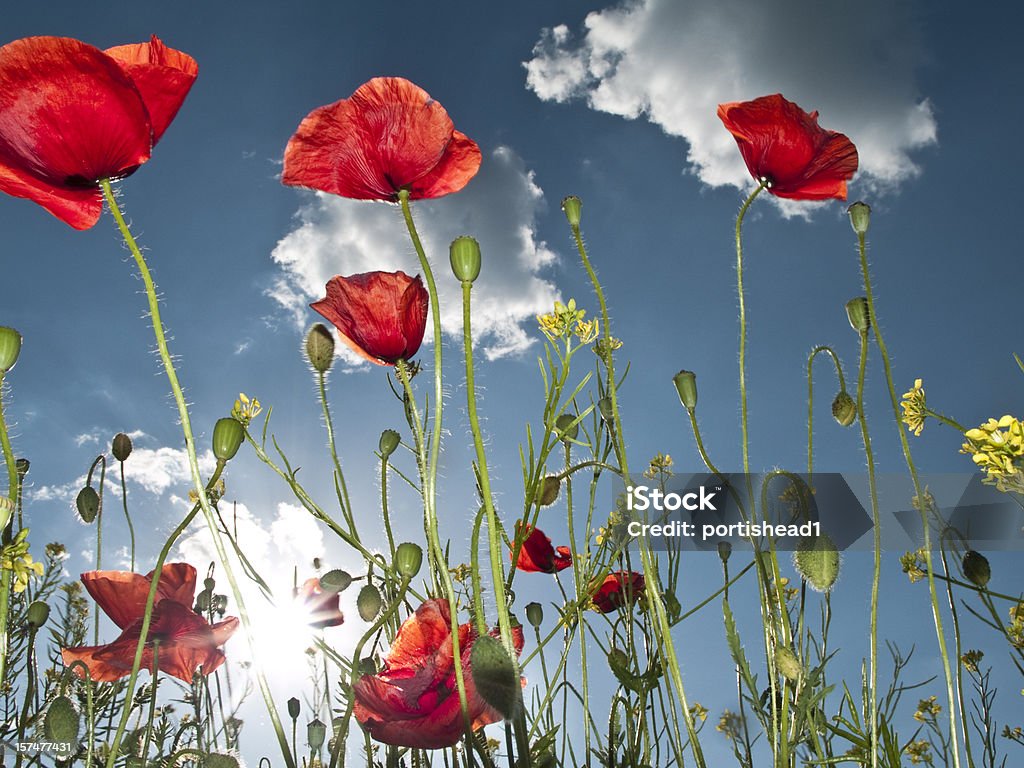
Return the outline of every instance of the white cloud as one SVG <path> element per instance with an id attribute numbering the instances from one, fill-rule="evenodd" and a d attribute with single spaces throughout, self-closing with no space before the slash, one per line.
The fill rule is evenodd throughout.
<path id="1" fill-rule="evenodd" d="M 543 31 L 527 63 L 527 84 L 541 99 L 560 102 L 583 97 L 592 109 L 633 119 L 642 117 L 688 142 L 690 169 L 707 185 L 747 187 L 752 184 L 733 139 L 716 116 L 717 104 L 778 92 L 807 109 L 820 111 L 822 127 L 846 133 L 858 147 L 861 162 L 856 184 L 874 190 L 891 188 L 921 171 L 912 158 L 912 151 L 936 142 L 936 123 L 931 104 L 919 94 L 914 73 L 925 57 L 918 42 L 910 5 L 875 0 L 842 4 L 811 1 L 751 3 L 744 0 L 696 0 L 684 4 L 668 0 L 642 0 L 587 14 L 578 40 L 564 24 Z"/>
<path id="2" fill-rule="evenodd" d="M 124 465 L 126 481 L 133 483 L 152 494 L 161 495 L 171 487 L 191 486 L 191 475 L 186 450 L 167 447 L 152 449 L 135 447 Z M 216 461 L 211 449 L 198 456 L 200 470 L 205 478 L 214 472 Z"/>
<path id="3" fill-rule="evenodd" d="M 485 159 L 480 172 L 463 192 L 437 200 L 414 201 L 413 213 L 441 294 L 442 324 L 445 334 L 462 334 L 461 291 L 448 266 L 448 246 L 455 237 L 469 233 L 481 243 L 484 268 L 474 286 L 473 336 L 489 359 L 522 352 L 534 341 L 521 324 L 540 312 L 549 311 L 559 292 L 543 275 L 544 270 L 558 257 L 536 236 L 535 221 L 544 194 L 520 158 L 508 147 L 498 147 Z M 347 200 L 319 193 L 299 208 L 296 227 L 279 242 L 271 256 L 283 270 L 267 293 L 289 311 L 296 326 L 306 327 L 319 318 L 307 305 L 324 295 L 325 282 L 336 274 L 351 274 L 377 270 L 420 273 L 418 262 L 401 215 L 396 206 Z M 354 365 L 358 359 L 346 356 L 346 361 Z M 428 320 L 427 338 L 432 337 Z"/>

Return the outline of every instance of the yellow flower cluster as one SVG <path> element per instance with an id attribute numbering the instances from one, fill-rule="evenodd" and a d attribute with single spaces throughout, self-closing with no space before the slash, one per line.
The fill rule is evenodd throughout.
<path id="1" fill-rule="evenodd" d="M 926 564 L 923 548 L 913 552 L 906 552 L 900 557 L 900 561 L 903 572 L 907 574 L 912 584 L 919 581 L 927 576 L 926 569 Z"/>
<path id="2" fill-rule="evenodd" d="M 926 722 L 930 720 L 934 720 L 942 711 L 942 707 L 937 701 L 937 697 L 933 695 L 926 699 L 921 699 L 913 716 L 918 722 Z"/>
<path id="3" fill-rule="evenodd" d="M 968 650 L 961 655 L 961 663 L 966 670 L 975 674 L 979 673 L 979 666 L 985 654 L 979 650 Z"/>
<path id="4" fill-rule="evenodd" d="M 27 538 L 30 529 L 24 528 L 17 533 L 12 541 L 0 550 L 0 568 L 13 572 L 13 587 L 15 592 L 19 593 L 25 590 L 32 576 L 42 577 L 44 570 L 43 563 L 34 561 L 28 551 L 29 545 Z"/>
<path id="5" fill-rule="evenodd" d="M 259 401 L 254 398 L 250 399 L 246 394 L 240 392 L 239 397 L 235 402 L 230 415 L 247 428 L 253 419 L 262 411 L 262 407 Z"/>
<path id="6" fill-rule="evenodd" d="M 905 749 L 906 753 L 910 757 L 911 763 L 915 765 L 925 763 L 923 764 L 933 765 L 933 758 L 928 740 L 920 739 L 908 743 Z"/>
<path id="7" fill-rule="evenodd" d="M 671 469 L 674 463 L 672 457 L 667 454 L 663 454 L 659 452 L 649 461 L 649 468 L 642 474 L 645 478 L 654 480 L 659 477 L 666 478 L 672 477 L 674 473 Z"/>
<path id="8" fill-rule="evenodd" d="M 554 342 L 565 339 L 572 335 L 576 336 L 582 344 L 589 344 L 597 338 L 599 331 L 599 322 L 596 318 L 590 321 L 585 320 L 586 310 L 577 309 L 575 299 L 570 299 L 567 305 L 556 301 L 552 313 L 536 316 L 541 331 L 550 341 Z"/>
<path id="9" fill-rule="evenodd" d="M 1010 415 L 1005 415 L 998 420 L 991 419 L 977 428 L 965 431 L 966 442 L 962 446 L 961 453 L 971 454 L 973 462 L 986 474 L 985 483 L 996 486 L 1002 492 L 1024 493 L 1024 423 Z"/>
<path id="10" fill-rule="evenodd" d="M 902 421 L 915 436 L 919 436 L 924 428 L 924 422 L 927 416 L 926 401 L 925 393 L 922 387 L 922 379 L 916 379 L 913 387 L 902 396 L 901 406 L 903 410 Z"/>

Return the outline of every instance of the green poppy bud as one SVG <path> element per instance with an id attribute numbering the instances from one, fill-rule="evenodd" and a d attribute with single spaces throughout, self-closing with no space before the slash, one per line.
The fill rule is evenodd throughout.
<path id="1" fill-rule="evenodd" d="M 471 674 L 476 688 L 483 699 L 506 718 L 511 718 L 514 712 L 521 688 L 511 659 L 501 641 L 487 634 L 477 637 L 472 646 L 470 661 Z"/>
<path id="2" fill-rule="evenodd" d="M 319 720 L 317 717 L 307 725 L 307 744 L 313 752 L 319 751 L 322 747 L 326 738 L 326 724 Z"/>
<path id="3" fill-rule="evenodd" d="M 208 577 L 204 579 L 204 588 L 208 591 L 212 592 L 215 587 L 215 581 L 212 577 Z"/>
<path id="4" fill-rule="evenodd" d="M 571 227 L 579 227 L 580 223 L 582 202 L 578 196 L 568 196 L 562 200 L 562 209 Z"/>
<path id="5" fill-rule="evenodd" d="M 333 362 L 335 354 L 335 343 L 334 336 L 328 328 L 321 323 L 315 323 L 308 332 L 305 343 L 305 350 L 308 361 L 314 370 L 320 373 L 326 373 L 330 368 Z"/>
<path id="6" fill-rule="evenodd" d="M 360 616 L 364 621 L 369 622 L 373 621 L 378 615 L 382 607 L 382 599 L 379 591 L 373 584 L 367 584 L 362 587 L 357 597 L 357 610 Z"/>
<path id="7" fill-rule="evenodd" d="M 859 201 L 852 204 L 847 210 L 853 230 L 859 235 L 864 235 L 869 230 L 871 206 Z"/>
<path id="8" fill-rule="evenodd" d="M 0 327 L 0 374 L 3 374 L 12 369 L 16 363 L 19 356 L 22 342 L 22 336 L 15 329 L 8 327 Z"/>
<path id="9" fill-rule="evenodd" d="M 800 677 L 803 671 L 801 663 L 793 651 L 787 647 L 782 645 L 777 645 L 775 649 L 775 663 L 778 670 L 786 679 L 792 682 L 796 682 Z"/>
<path id="10" fill-rule="evenodd" d="M 575 440 L 578 435 L 578 423 L 574 423 L 577 419 L 576 415 L 567 413 L 558 417 L 555 423 L 556 430 L 559 434 L 559 438 L 566 441 Z"/>
<path id="11" fill-rule="evenodd" d="M 112 444 L 112 453 L 115 459 L 120 462 L 126 461 L 133 449 L 132 441 L 128 435 L 124 433 L 117 433 L 113 439 Z"/>
<path id="12" fill-rule="evenodd" d="M 603 397 L 597 402 L 598 409 L 604 421 L 609 424 L 614 424 L 614 414 L 613 405 L 611 399 L 607 397 Z"/>
<path id="13" fill-rule="evenodd" d="M 34 629 L 39 629 L 45 624 L 49 616 L 50 610 L 48 604 L 42 601 L 34 601 L 29 605 L 26 615 L 26 622 L 28 626 Z"/>
<path id="14" fill-rule="evenodd" d="M 717 550 L 720 558 L 723 564 L 727 564 L 732 552 L 732 544 L 727 541 L 719 541 L 717 545 Z"/>
<path id="15" fill-rule="evenodd" d="M 220 753 L 208 753 L 203 758 L 201 764 L 203 768 L 239 768 L 239 763 L 236 757 L 230 754 Z"/>
<path id="16" fill-rule="evenodd" d="M 377 672 L 377 665 L 375 659 L 371 656 L 360 658 L 358 668 L 361 675 L 375 675 Z"/>
<path id="17" fill-rule="evenodd" d="M 76 744 L 78 739 L 80 724 L 79 714 L 71 699 L 66 696 L 58 696 L 50 704 L 44 717 L 43 730 L 47 741 Z"/>
<path id="18" fill-rule="evenodd" d="M 688 411 L 693 411 L 697 403 L 697 394 L 696 377 L 695 373 L 685 370 L 681 370 L 672 378 L 681 402 Z"/>
<path id="19" fill-rule="evenodd" d="M 827 592 L 834 586 L 840 571 L 840 557 L 838 549 L 830 537 L 826 535 L 804 538 L 799 543 L 793 555 L 794 566 L 802 578 L 814 589 L 821 592 Z"/>
<path id="20" fill-rule="evenodd" d="M 546 476 L 541 482 L 537 497 L 537 501 L 541 507 L 546 507 L 552 505 L 557 500 L 560 489 L 560 481 L 558 477 L 554 476 Z"/>
<path id="21" fill-rule="evenodd" d="M 96 490 L 87 485 L 80 490 L 76 498 L 76 507 L 79 515 L 83 522 L 90 524 L 95 520 L 99 511 L 100 499 Z"/>
<path id="22" fill-rule="evenodd" d="M 978 552 L 973 550 L 968 550 L 964 556 L 962 562 L 962 569 L 964 574 L 971 583 L 980 588 L 985 588 L 991 577 L 991 568 L 989 562 L 985 556 Z"/>
<path id="23" fill-rule="evenodd" d="M 216 422 L 213 433 L 213 451 L 216 458 L 220 461 L 226 462 L 232 459 L 239 449 L 244 438 L 244 429 L 241 423 L 230 417 L 223 417 Z"/>
<path id="24" fill-rule="evenodd" d="M 347 589 L 352 584 L 352 576 L 345 571 L 338 569 L 334 569 L 323 574 L 320 578 L 320 586 L 325 592 L 339 593 Z"/>
<path id="25" fill-rule="evenodd" d="M 851 396 L 844 390 L 838 393 L 834 399 L 832 405 L 832 413 L 834 418 L 841 426 L 846 427 L 850 426 L 855 420 L 857 415 L 857 407 L 855 402 Z"/>
<path id="26" fill-rule="evenodd" d="M 395 554 L 395 569 L 405 580 L 410 580 L 418 574 L 422 565 L 423 555 L 423 549 L 418 545 L 411 542 L 404 542 L 398 545 Z"/>
<path id="27" fill-rule="evenodd" d="M 212 594 L 209 590 L 203 590 L 196 596 L 195 609 L 198 612 L 203 613 L 208 611 L 211 608 Z"/>
<path id="28" fill-rule="evenodd" d="M 382 456 L 386 458 L 390 457 L 398 447 L 401 439 L 399 433 L 390 429 L 386 429 L 381 434 L 379 442 L 379 450 Z"/>
<path id="29" fill-rule="evenodd" d="M 15 463 L 18 476 L 23 479 L 28 474 L 30 466 L 30 462 L 27 458 L 17 458 Z"/>
<path id="30" fill-rule="evenodd" d="M 530 624 L 535 628 L 539 628 L 543 622 L 543 609 L 540 603 L 534 602 L 530 602 L 525 607 L 526 616 Z"/>
<path id="31" fill-rule="evenodd" d="M 481 267 L 481 251 L 478 243 L 474 238 L 467 236 L 461 236 L 453 241 L 450 246 L 450 263 L 454 274 L 459 281 L 473 283 L 479 275 Z"/>
<path id="32" fill-rule="evenodd" d="M 849 321 L 852 328 L 859 333 L 865 333 L 871 328 L 871 323 L 869 307 L 866 297 L 857 297 L 846 302 L 846 310 Z"/>
<path id="33" fill-rule="evenodd" d="M 213 598 L 212 608 L 214 612 L 222 616 L 227 611 L 227 595 L 220 594 L 222 595 L 215 595 Z"/>
<path id="34" fill-rule="evenodd" d="M 287 701 L 287 709 L 289 717 L 293 720 L 295 720 L 299 717 L 300 711 L 300 699 L 293 697 Z"/>

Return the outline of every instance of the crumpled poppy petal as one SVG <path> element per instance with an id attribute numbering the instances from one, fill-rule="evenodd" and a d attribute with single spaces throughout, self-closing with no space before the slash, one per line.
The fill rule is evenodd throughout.
<path id="1" fill-rule="evenodd" d="M 538 528 L 532 527 L 523 541 L 516 563 L 516 568 L 525 572 L 537 572 L 553 574 L 572 566 L 571 550 L 567 547 L 561 546 L 555 549 L 552 544 L 551 539 Z M 521 528 L 521 520 L 517 525 L 517 536 Z"/>
<path id="2" fill-rule="evenodd" d="M 157 36 L 153 35 L 150 42 L 124 45 L 106 49 L 105 53 L 116 60 L 137 88 L 148 111 L 152 130 L 152 144 L 157 143 L 177 114 L 198 75 L 198 66 L 195 60 L 189 55 L 165 45 Z"/>
<path id="3" fill-rule="evenodd" d="M 306 580 L 299 588 L 296 599 L 300 600 L 308 614 L 308 624 L 313 627 L 324 628 L 342 625 L 344 621 L 344 616 L 340 609 L 340 600 L 338 592 L 327 592 L 322 589 L 319 579 L 314 577 Z"/>
<path id="4" fill-rule="evenodd" d="M 91 571 L 81 574 L 81 581 L 91 596 L 104 612 L 122 630 L 143 617 L 152 579 L 153 571 L 145 576 L 125 571 Z M 163 566 L 154 605 L 165 599 L 169 599 L 189 605 L 193 602 L 196 579 L 196 569 L 187 563 L 170 563 Z"/>
<path id="5" fill-rule="evenodd" d="M 475 175 L 480 163 L 480 153 L 474 142 L 453 129 L 453 123 L 444 108 L 419 86 L 399 77 L 378 77 L 362 85 L 348 98 L 313 110 L 301 123 L 286 147 L 282 180 L 285 185 L 307 187 L 353 199 L 395 201 L 400 190 L 410 189 L 410 198 L 438 197 L 459 190 Z"/>
<path id="6" fill-rule="evenodd" d="M 379 365 L 392 365 L 400 359 L 411 359 L 418 350 L 425 332 L 429 298 L 420 277 L 412 278 L 400 271 L 395 273 L 375 272 L 346 276 L 334 276 L 326 286 L 327 297 L 312 304 L 312 308 L 336 326 L 345 343 L 364 358 Z"/>
<path id="7" fill-rule="evenodd" d="M 593 604 L 600 613 L 611 613 L 626 605 L 634 603 L 643 596 L 645 585 L 645 580 L 642 574 L 634 572 L 620 571 L 608 574 L 592 597 Z"/>
<path id="8" fill-rule="evenodd" d="M 724 103 L 718 107 L 718 116 L 734 137 L 750 173 L 756 179 L 767 178 L 770 183 L 768 191 L 775 196 L 798 200 L 845 199 L 848 181 L 858 169 L 858 156 L 855 146 L 845 135 L 819 127 L 817 112 L 808 113 L 778 93 L 745 102 Z"/>

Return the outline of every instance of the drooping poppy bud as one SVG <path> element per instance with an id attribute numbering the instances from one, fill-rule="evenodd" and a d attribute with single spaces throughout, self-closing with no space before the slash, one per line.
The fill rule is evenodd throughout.
<path id="1" fill-rule="evenodd" d="M 672 378 L 681 402 L 688 411 L 693 411 L 696 407 L 698 395 L 697 396 L 696 376 L 694 372 L 685 370 L 681 370 Z"/>
<path id="2" fill-rule="evenodd" d="M 870 311 L 866 297 L 857 297 L 846 302 L 846 310 L 849 321 L 852 328 L 859 333 L 867 333 L 871 326 Z"/>
<path id="3" fill-rule="evenodd" d="M 607 424 L 614 424 L 614 411 L 611 399 L 607 397 L 603 397 L 597 402 L 598 409 L 602 417 Z"/>
<path id="4" fill-rule="evenodd" d="M 964 574 L 972 584 L 980 588 L 985 588 L 991 577 L 991 568 L 989 562 L 985 556 L 978 552 L 973 550 L 968 550 L 965 554 L 962 561 L 962 569 Z"/>
<path id="5" fill-rule="evenodd" d="M 316 323 L 310 329 L 306 336 L 305 347 L 306 356 L 313 369 L 319 373 L 326 373 L 330 368 L 333 362 L 335 354 L 335 343 L 334 336 L 328 328 L 321 323 Z"/>
<path id="6" fill-rule="evenodd" d="M 100 501 L 98 493 L 90 486 L 85 486 L 79 492 L 76 498 L 76 507 L 80 517 L 85 523 L 90 524 L 94 521 L 99 511 Z"/>
<path id="7" fill-rule="evenodd" d="M 422 565 L 423 555 L 423 549 L 418 545 L 411 542 L 404 542 L 398 545 L 395 554 L 395 570 L 406 580 L 410 580 L 418 574 Z"/>
<path id="8" fill-rule="evenodd" d="M 864 235 L 868 230 L 870 222 L 870 206 L 865 203 L 859 201 L 852 204 L 847 210 L 853 230 L 859 235 Z"/>
<path id="9" fill-rule="evenodd" d="M 244 429 L 240 422 L 231 417 L 223 417 L 216 422 L 213 433 L 213 451 L 216 458 L 220 461 L 226 462 L 232 459 L 239 449 L 244 438 Z"/>
<path id="10" fill-rule="evenodd" d="M 386 429 L 381 434 L 379 442 L 379 451 L 384 458 L 390 457 L 398 447 L 401 439 L 399 433 L 394 430 Z"/>
<path id="11" fill-rule="evenodd" d="M 526 605 L 525 609 L 528 622 L 535 628 L 539 628 L 543 622 L 543 609 L 541 604 L 536 602 L 531 602 Z"/>
<path id="12" fill-rule="evenodd" d="M 564 413 L 557 418 L 555 424 L 556 430 L 559 434 L 559 439 L 566 441 L 575 440 L 578 435 L 578 423 L 575 423 L 577 418 L 575 414 Z"/>
<path id="13" fill-rule="evenodd" d="M 557 500 L 560 489 L 560 481 L 557 476 L 551 475 L 542 479 L 537 496 L 537 501 L 541 507 L 546 507 L 552 505 Z"/>
<path id="14" fill-rule="evenodd" d="M 582 202 L 580 198 L 576 196 L 568 196 L 562 200 L 562 210 L 566 217 L 571 227 L 579 227 L 580 223 L 581 215 Z"/>
<path id="15" fill-rule="evenodd" d="M 855 401 L 844 389 L 835 396 L 831 408 L 833 416 L 837 422 L 844 427 L 848 427 L 855 421 L 857 414 L 857 407 Z"/>
<path id="16" fill-rule="evenodd" d="M 345 571 L 339 569 L 335 569 L 323 574 L 320 578 L 320 583 L 321 587 L 324 591 L 337 593 L 345 590 L 352 584 L 352 576 Z"/>
<path id="17" fill-rule="evenodd" d="M 382 599 L 379 591 L 373 584 L 367 584 L 362 587 L 357 597 L 357 609 L 360 616 L 364 621 L 369 622 L 373 621 L 378 615 L 382 607 Z"/>
<path id="18" fill-rule="evenodd" d="M 128 435 L 124 433 L 117 433 L 113 439 L 112 444 L 112 453 L 116 460 L 120 462 L 126 461 L 133 449 L 132 441 Z"/>
<path id="19" fill-rule="evenodd" d="M 461 236 L 453 241 L 450 246 L 450 262 L 453 272 L 457 279 L 464 283 L 473 283 L 479 275 L 481 267 L 481 253 L 479 244 L 474 238 L 467 236 Z"/>
<path id="20" fill-rule="evenodd" d="M 40 601 L 34 601 L 29 606 L 26 613 L 26 622 L 30 628 L 37 629 L 41 628 L 46 622 L 50 613 L 50 609 L 47 603 Z"/>
<path id="21" fill-rule="evenodd" d="M 47 741 L 77 744 L 80 726 L 80 716 L 71 699 L 66 696 L 58 696 L 50 703 L 43 721 L 43 730 Z"/>
<path id="22" fill-rule="evenodd" d="M 300 711 L 300 700 L 295 697 L 291 697 L 287 702 L 287 709 L 289 717 L 293 720 L 295 720 L 299 717 Z"/>
<path id="23" fill-rule="evenodd" d="M 0 374 L 4 374 L 13 368 L 16 363 L 19 356 L 22 342 L 22 337 L 15 329 L 8 327 L 0 327 Z"/>

